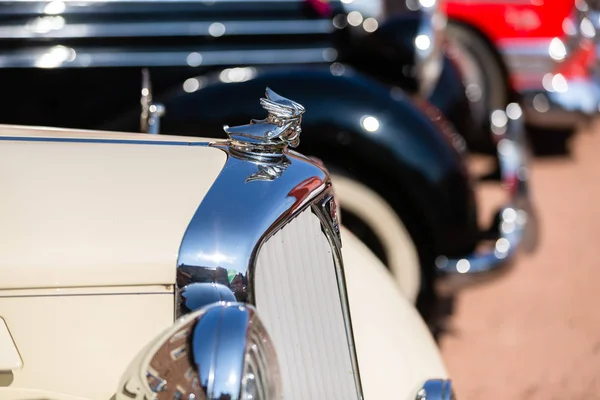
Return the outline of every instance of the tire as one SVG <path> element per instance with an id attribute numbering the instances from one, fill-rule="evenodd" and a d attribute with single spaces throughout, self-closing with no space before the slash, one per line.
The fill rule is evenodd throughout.
<path id="1" fill-rule="evenodd" d="M 402 293 L 412 304 L 416 304 L 422 285 L 421 267 L 416 246 L 404 224 L 391 206 L 375 191 L 352 177 L 331 171 L 331 177 L 334 191 L 341 210 L 341 224 L 347 228 L 358 237 L 384 262 L 391 272 Z"/>
<path id="2" fill-rule="evenodd" d="M 471 150 L 486 152 L 493 152 L 495 148 L 489 133 L 489 116 L 494 109 L 504 109 L 510 101 L 510 94 L 505 71 L 502 62 L 496 52 L 478 33 L 467 27 L 456 22 L 448 21 L 446 36 L 450 45 L 450 53 L 462 74 L 467 96 L 470 102 L 473 113 L 473 117 L 477 131 L 481 137 L 474 138 L 474 143 L 469 143 Z"/>

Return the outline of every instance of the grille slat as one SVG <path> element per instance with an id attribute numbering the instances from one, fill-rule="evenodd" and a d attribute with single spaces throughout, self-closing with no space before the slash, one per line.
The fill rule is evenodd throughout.
<path id="1" fill-rule="evenodd" d="M 309 209 L 303 212 L 267 241 L 258 254 L 255 279 L 255 292 L 257 308 L 274 342 L 282 371 L 284 398 L 292 399 L 321 398 L 347 400 L 358 399 L 336 277 L 335 266 L 329 241 L 321 229 L 321 224 L 317 216 Z"/>

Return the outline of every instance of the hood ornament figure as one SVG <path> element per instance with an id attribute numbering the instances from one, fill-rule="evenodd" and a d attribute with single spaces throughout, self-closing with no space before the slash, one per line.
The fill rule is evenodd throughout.
<path id="1" fill-rule="evenodd" d="M 252 120 L 250 124 L 233 127 L 224 126 L 224 130 L 228 135 L 232 146 L 241 151 L 265 153 L 282 153 L 286 147 L 298 147 L 300 139 L 302 116 L 306 110 L 303 106 L 274 92 L 270 88 L 266 88 L 265 98 L 260 99 L 260 104 L 268 113 L 267 118 L 262 120 Z"/>
<path id="2" fill-rule="evenodd" d="M 262 120 L 251 120 L 250 124 L 232 127 L 225 125 L 224 130 L 228 135 L 231 154 L 236 157 L 242 157 L 256 164 L 257 171 L 246 178 L 246 182 L 259 181 L 271 181 L 280 177 L 290 164 L 290 160 L 286 156 L 286 149 L 290 147 L 294 148 L 299 145 L 300 139 L 302 116 L 306 110 L 303 106 L 274 92 L 270 88 L 266 88 L 265 98 L 261 98 L 260 103 L 268 113 L 267 117 Z"/>

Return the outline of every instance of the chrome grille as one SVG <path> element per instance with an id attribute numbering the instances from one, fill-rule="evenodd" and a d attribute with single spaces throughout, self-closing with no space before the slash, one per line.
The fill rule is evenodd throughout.
<path id="1" fill-rule="evenodd" d="M 256 304 L 262 319 L 274 342 L 281 367 L 285 399 L 338 399 L 343 400 L 358 399 L 336 274 L 336 268 L 331 246 L 321 227 L 320 219 L 308 208 L 267 241 L 260 250 L 256 261 L 255 292 Z"/>

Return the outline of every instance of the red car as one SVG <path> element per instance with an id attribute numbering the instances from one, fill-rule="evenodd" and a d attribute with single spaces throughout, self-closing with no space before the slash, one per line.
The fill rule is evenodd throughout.
<path id="1" fill-rule="evenodd" d="M 600 101 L 600 85 L 594 73 L 596 60 L 595 41 L 596 31 L 586 2 L 577 0 L 443 0 L 441 6 L 448 19 L 446 34 L 457 54 L 456 60 L 464 70 L 468 96 L 483 122 L 491 110 L 504 108 L 509 101 L 517 99 L 521 101 L 525 114 L 527 123 L 531 126 L 545 129 L 572 130 L 581 120 L 598 113 Z"/>

